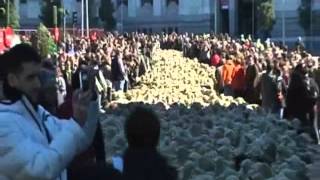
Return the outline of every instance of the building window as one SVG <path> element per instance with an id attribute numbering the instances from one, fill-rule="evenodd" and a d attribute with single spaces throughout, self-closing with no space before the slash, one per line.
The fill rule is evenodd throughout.
<path id="1" fill-rule="evenodd" d="M 27 0 L 20 0 L 20 4 L 26 4 L 27 2 Z"/>
<path id="2" fill-rule="evenodd" d="M 153 5 L 153 0 L 142 0 L 142 5 L 143 7 L 145 3 L 151 3 L 149 4 Z"/>
<path id="3" fill-rule="evenodd" d="M 143 28 L 143 33 L 146 34 L 148 33 L 147 28 Z"/>
<path id="4" fill-rule="evenodd" d="M 174 3 L 179 4 L 179 0 L 167 0 L 167 5 L 168 5 L 172 2 L 176 2 Z"/>
<path id="5" fill-rule="evenodd" d="M 117 0 L 117 6 L 121 6 L 119 5 L 124 4 L 127 6 L 128 6 L 128 0 Z"/>

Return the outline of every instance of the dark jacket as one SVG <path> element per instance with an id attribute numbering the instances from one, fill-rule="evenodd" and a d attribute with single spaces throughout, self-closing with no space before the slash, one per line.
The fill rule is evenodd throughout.
<path id="1" fill-rule="evenodd" d="M 84 167 L 93 167 L 98 166 L 97 161 L 104 165 L 106 157 L 105 156 L 105 152 L 102 129 L 100 123 L 98 123 L 97 129 L 94 138 L 93 143 L 86 151 L 79 155 L 75 157 L 75 158 L 71 163 L 68 168 L 68 179 L 73 180 L 79 180 L 80 176 L 81 178 L 83 174 L 82 170 L 86 168 Z M 72 102 L 72 95 L 70 95 L 68 99 L 58 108 L 57 113 L 59 118 L 63 118 L 67 119 L 72 117 L 73 113 Z"/>
<path id="2" fill-rule="evenodd" d="M 122 61 L 117 58 L 113 58 L 112 61 L 111 66 L 112 80 L 115 81 L 120 81 L 125 79 L 125 73 L 123 61 Z"/>
<path id="3" fill-rule="evenodd" d="M 287 94 L 287 98 L 286 100 L 288 117 L 291 118 L 297 118 L 301 120 L 303 124 L 312 119 L 311 118 L 307 118 L 308 112 L 312 116 L 314 104 L 315 105 L 319 95 L 319 88 L 314 79 L 306 76 L 301 73 L 297 71 L 293 73 L 291 77 L 291 81 L 288 88 Z"/>
<path id="4" fill-rule="evenodd" d="M 166 159 L 162 156 L 154 149 L 130 149 L 130 148 L 125 151 L 123 159 L 124 159 L 123 179 L 126 180 L 176 180 L 178 177 L 176 169 L 168 165 Z"/>

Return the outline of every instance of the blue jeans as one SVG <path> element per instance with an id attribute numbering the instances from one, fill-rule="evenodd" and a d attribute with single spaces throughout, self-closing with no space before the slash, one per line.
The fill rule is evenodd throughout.
<path id="1" fill-rule="evenodd" d="M 114 87 L 116 91 L 124 91 L 125 81 L 126 80 L 122 80 L 118 81 L 115 81 L 114 83 Z"/>

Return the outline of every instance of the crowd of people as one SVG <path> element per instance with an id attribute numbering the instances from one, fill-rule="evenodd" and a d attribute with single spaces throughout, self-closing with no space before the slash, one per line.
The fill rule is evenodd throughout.
<path id="1" fill-rule="evenodd" d="M 319 135 L 317 121 L 320 74 L 318 68 L 318 60 L 305 51 L 303 43 L 299 41 L 295 49 L 291 50 L 284 46 L 278 45 L 268 40 L 264 42 L 258 41 L 253 41 L 250 37 L 235 39 L 227 35 L 220 35 L 208 34 L 203 35 L 185 34 L 164 34 L 148 35 L 135 33 L 127 34 L 106 33 L 105 35 L 93 40 L 79 37 L 68 36 L 65 42 L 58 43 L 59 53 L 49 55 L 43 61 L 36 50 L 29 45 L 20 44 L 0 56 L 0 142 L 0 178 L 9 179 L 99 179 L 177 179 L 177 171 L 168 165 L 165 159 L 157 150 L 160 131 L 160 122 L 158 118 L 152 111 L 142 108 L 137 108 L 127 119 L 125 127 L 126 136 L 128 141 L 128 148 L 124 153 L 123 157 L 115 157 L 113 164 L 107 164 L 104 149 L 104 143 L 101 127 L 97 116 L 99 109 L 102 114 L 104 103 L 112 101 L 112 91 L 126 91 L 136 85 L 138 77 L 152 69 L 152 57 L 157 48 L 183 51 L 183 55 L 216 68 L 217 90 L 221 93 L 236 97 L 242 97 L 249 103 L 259 104 L 266 112 L 275 114 L 280 118 L 292 119 L 297 118 L 302 122 L 301 131 L 311 133 L 319 143 Z M 89 91 L 78 91 L 84 87 L 81 73 L 88 72 L 90 83 Z M 138 161 L 142 166 L 135 166 Z"/>
<path id="2" fill-rule="evenodd" d="M 244 98 L 248 103 L 255 104 L 259 104 L 266 112 L 275 114 L 280 118 L 292 119 L 296 118 L 300 120 L 302 124 L 302 131 L 306 131 L 310 133 L 314 139 L 320 142 L 317 122 L 319 89 L 320 78 L 319 69 L 319 57 L 314 57 L 305 50 L 303 41 L 298 37 L 295 48 L 289 50 L 287 46 L 271 42 L 268 38 L 264 43 L 261 40 L 253 41 L 249 35 L 247 39 L 243 36 L 237 39 L 232 38 L 226 34 L 217 36 L 208 34 L 206 35 L 183 34 L 179 35 L 174 33 L 161 39 L 161 48 L 168 49 L 174 49 L 183 51 L 184 56 L 191 58 L 197 58 L 199 62 L 207 64 L 216 68 L 216 77 L 218 81 L 218 91 L 226 95 Z"/>
<path id="3" fill-rule="evenodd" d="M 111 179 L 119 180 L 134 179 L 163 179 L 174 180 L 178 178 L 177 170 L 169 165 L 166 160 L 157 150 L 160 136 L 160 121 L 158 117 L 153 111 L 143 107 L 137 107 L 127 118 L 125 126 L 125 132 L 128 143 L 128 147 L 122 157 L 115 157 L 111 164 L 107 164 L 104 149 L 104 143 L 99 118 L 99 91 L 96 84 L 97 75 L 94 66 L 90 68 L 88 89 L 79 88 L 72 90 L 71 102 L 66 99 L 58 108 L 52 108 L 52 102 L 55 98 L 53 87 L 51 83 L 56 84 L 57 82 L 52 76 L 57 68 L 49 61 L 43 61 L 37 51 L 27 44 L 19 44 L 0 56 L 0 76 L 0 142 L 0 180 L 6 180 L 13 179 L 17 180 L 52 179 L 62 180 L 71 179 L 82 180 L 94 179 L 98 180 Z"/>

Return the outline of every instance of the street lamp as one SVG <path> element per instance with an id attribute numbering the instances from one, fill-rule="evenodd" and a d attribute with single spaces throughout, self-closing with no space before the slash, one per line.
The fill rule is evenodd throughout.
<path id="1" fill-rule="evenodd" d="M 215 28 L 214 26 L 215 30 L 215 34 L 219 33 L 218 32 L 217 27 L 218 29 L 218 21 L 217 23 L 218 19 L 218 0 L 215 0 L 214 3 L 215 3 L 214 6 L 215 9 L 214 22 L 215 20 L 214 24 Z"/>
<path id="2" fill-rule="evenodd" d="M 311 47 L 310 46 L 311 50 L 313 50 L 313 42 L 312 38 L 313 34 L 313 5 L 314 1 L 312 0 L 311 0 L 310 5 L 310 41 L 309 39 L 310 43 Z"/>
<path id="3" fill-rule="evenodd" d="M 88 0 L 86 0 L 86 27 L 87 33 L 86 34 L 89 39 L 89 9 Z"/>
<path id="4" fill-rule="evenodd" d="M 84 0 L 81 0 L 81 37 L 84 37 Z"/>
<path id="5" fill-rule="evenodd" d="M 121 0 L 121 5 L 120 3 L 121 11 L 121 32 L 123 35 L 123 5 L 122 7 L 123 3 L 123 0 Z"/>
<path id="6" fill-rule="evenodd" d="M 69 14 L 69 12 L 65 9 L 63 9 L 63 40 L 66 41 L 66 18 Z"/>
<path id="7" fill-rule="evenodd" d="M 252 36 L 254 39 L 255 33 L 255 0 L 252 0 Z"/>
<path id="8" fill-rule="evenodd" d="M 7 7 L 7 14 L 6 12 L 7 16 L 7 27 L 9 27 L 10 23 L 10 0 L 8 0 L 6 1 Z"/>
<path id="9" fill-rule="evenodd" d="M 286 40 L 286 25 L 285 12 L 285 8 L 286 0 L 282 0 L 282 43 L 284 46 L 286 42 L 285 38 Z"/>

